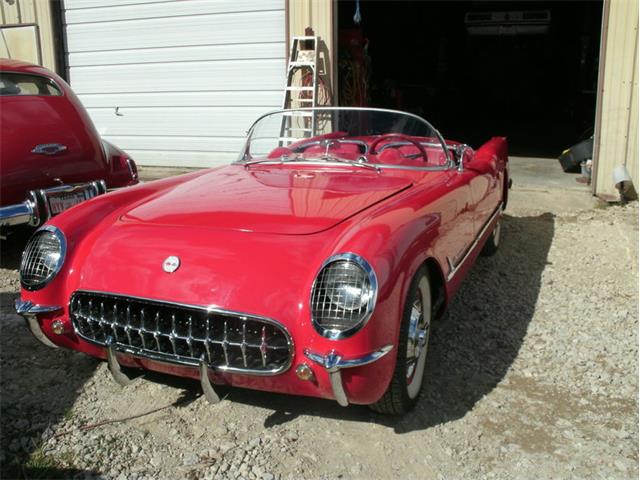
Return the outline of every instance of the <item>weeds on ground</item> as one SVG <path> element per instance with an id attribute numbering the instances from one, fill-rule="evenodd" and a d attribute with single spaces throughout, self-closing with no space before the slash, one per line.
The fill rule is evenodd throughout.
<path id="1" fill-rule="evenodd" d="M 16 454 L 11 458 L 6 458 L 2 466 L 0 478 L 25 479 L 56 479 L 67 478 L 75 472 L 80 471 L 73 467 L 74 463 L 74 456 L 70 453 L 61 454 L 54 456 L 43 453 L 41 446 L 29 454 Z"/>

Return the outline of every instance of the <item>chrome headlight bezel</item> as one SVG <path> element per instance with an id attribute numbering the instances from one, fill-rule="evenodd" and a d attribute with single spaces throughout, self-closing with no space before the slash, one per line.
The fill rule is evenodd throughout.
<path id="1" fill-rule="evenodd" d="M 338 340 L 347 338 L 353 335 L 363 328 L 368 322 L 372 315 L 376 304 L 378 291 L 378 281 L 374 270 L 369 263 L 362 256 L 349 252 L 334 255 L 325 260 L 316 274 L 311 290 L 309 304 L 311 320 L 314 327 L 317 332 L 324 337 L 333 340 Z M 344 329 L 327 327 L 318 321 L 318 316 L 316 309 L 318 306 L 319 299 L 317 291 L 319 287 L 318 282 L 325 269 L 338 262 L 347 262 L 358 267 L 366 278 L 368 285 L 368 298 L 360 310 L 359 315 L 354 324 Z M 323 301 L 334 303 L 329 298 L 327 298 Z M 342 309 L 353 312 L 353 309 Z"/>
<path id="2" fill-rule="evenodd" d="M 44 225 L 36 230 L 28 242 L 23 252 L 19 270 L 21 287 L 29 291 L 34 291 L 39 290 L 45 287 L 55 278 L 62 268 L 66 257 L 67 245 L 65 236 L 60 229 L 52 225 Z M 59 256 L 53 268 L 42 281 L 35 283 L 25 283 L 23 279 L 23 273 L 26 267 L 25 262 L 27 259 L 29 251 L 37 237 L 44 233 L 53 234 L 57 240 L 59 245 Z"/>

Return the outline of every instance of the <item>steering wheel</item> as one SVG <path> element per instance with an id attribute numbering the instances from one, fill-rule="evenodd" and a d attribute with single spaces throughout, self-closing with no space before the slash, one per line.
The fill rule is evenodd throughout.
<path id="1" fill-rule="evenodd" d="M 403 134 L 385 134 L 374 140 L 370 147 L 370 154 L 378 154 L 376 148 L 381 142 L 389 140 L 395 139 L 410 143 L 416 147 L 426 163 L 428 159 L 427 153 L 423 145 L 421 145 L 418 141 L 411 137 Z"/>

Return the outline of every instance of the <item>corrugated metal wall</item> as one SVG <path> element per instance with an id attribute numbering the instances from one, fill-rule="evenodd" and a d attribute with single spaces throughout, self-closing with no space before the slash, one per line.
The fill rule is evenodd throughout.
<path id="1" fill-rule="evenodd" d="M 599 125 L 596 126 L 596 153 L 593 190 L 596 195 L 616 199 L 618 195 L 614 185 L 612 176 L 614 168 L 619 165 L 625 165 L 631 174 L 636 190 L 640 190 L 638 175 L 638 15 L 638 0 L 609 0 L 605 8 L 605 26 L 604 51 L 601 75 Z"/>
<path id="2" fill-rule="evenodd" d="M 163 166 L 210 166 L 236 160 L 242 147 L 246 131 L 258 116 L 281 106 L 285 76 L 285 0 L 196 0 L 171 2 L 155 0 L 64 0 L 64 19 L 67 42 L 67 60 L 70 84 L 85 106 L 102 135 L 127 151 L 139 164 Z"/>
<path id="3" fill-rule="evenodd" d="M 337 58 L 334 63 L 334 43 L 337 32 L 337 26 L 334 27 L 334 5 L 333 0 L 289 0 L 289 36 L 305 36 L 305 27 L 312 27 L 315 34 L 320 37 L 320 77 L 328 89 L 329 96 L 337 100 L 337 92 L 335 86 L 337 75 L 335 68 L 337 67 Z"/>
<path id="4" fill-rule="evenodd" d="M 38 26 L 41 61 L 42 65 L 54 71 L 56 70 L 56 59 L 54 41 L 54 36 L 51 5 L 50 2 L 45 0 L 0 0 L 0 25 L 12 25 L 35 24 Z M 17 58 L 17 59 L 31 61 L 34 59 Z"/>

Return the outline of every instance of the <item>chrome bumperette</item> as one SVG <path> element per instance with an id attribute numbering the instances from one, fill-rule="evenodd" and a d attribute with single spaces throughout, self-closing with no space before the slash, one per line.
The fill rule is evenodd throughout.
<path id="1" fill-rule="evenodd" d="M 21 203 L 0 207 L 0 227 L 22 225 L 29 225 L 35 227 L 41 225 L 50 219 L 53 215 L 50 210 L 47 199 L 47 195 L 61 193 L 71 193 L 79 190 L 88 189 L 89 199 L 107 192 L 106 184 L 104 180 L 97 180 L 88 183 L 75 185 L 63 185 L 45 189 L 34 190 L 30 191 L 26 200 Z"/>
<path id="2" fill-rule="evenodd" d="M 222 372 L 267 376 L 283 373 L 291 366 L 293 355 L 293 343 L 287 329 L 278 322 L 264 317 L 219 309 L 101 292 L 77 291 L 72 295 L 69 310 L 73 327 L 77 335 L 87 341 L 105 347 L 109 336 L 113 337 L 114 347 L 117 351 L 166 363 L 199 367 L 204 354 L 207 367 Z"/>
<path id="3" fill-rule="evenodd" d="M 393 345 L 389 344 L 366 355 L 356 358 L 346 359 L 334 350 L 325 355 L 318 354 L 307 349 L 304 353 L 308 359 L 321 366 L 328 372 L 330 379 L 334 396 L 339 405 L 347 407 L 349 403 L 342 381 L 341 369 L 352 368 L 364 366 L 374 362 L 385 356 L 393 349 Z"/>
<path id="4" fill-rule="evenodd" d="M 214 389 L 209 378 L 209 370 L 204 353 L 200 358 L 199 367 L 200 379 L 201 387 L 205 396 L 209 403 L 216 404 L 220 402 L 220 398 Z"/>
<path id="5" fill-rule="evenodd" d="M 46 314 L 61 310 L 62 306 L 44 306 L 35 304 L 30 301 L 25 301 L 21 299 L 17 299 L 15 302 L 15 307 L 17 314 L 21 315 L 25 320 L 29 329 L 35 338 L 45 345 L 52 348 L 57 348 L 59 347 L 48 339 L 40 327 L 37 316 L 40 314 Z"/>
<path id="6" fill-rule="evenodd" d="M 334 255 L 325 260 L 316 274 L 311 290 L 310 299 L 310 308 L 312 324 L 317 332 L 324 337 L 333 340 L 338 340 L 350 337 L 364 327 L 372 316 L 377 301 L 378 285 L 377 278 L 375 272 L 369 263 L 362 257 L 354 253 L 343 253 Z M 314 313 L 319 307 L 318 302 L 319 302 L 317 290 L 318 286 L 318 280 L 326 267 L 331 264 L 340 261 L 345 261 L 355 263 L 366 273 L 371 289 L 371 295 L 367 302 L 366 307 L 360 318 L 352 327 L 342 330 L 327 328 L 317 322 Z"/>
<path id="7" fill-rule="evenodd" d="M 133 383 L 136 380 L 123 373 L 117 360 L 115 345 L 112 335 L 106 338 L 106 350 L 108 367 L 112 376 L 116 382 L 122 386 L 127 386 Z"/>

